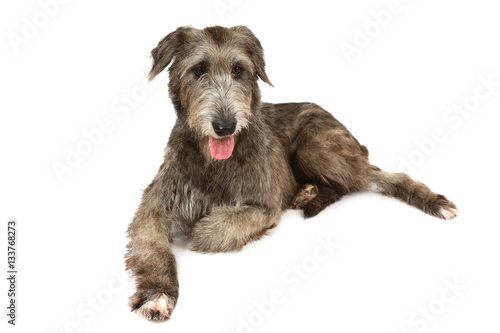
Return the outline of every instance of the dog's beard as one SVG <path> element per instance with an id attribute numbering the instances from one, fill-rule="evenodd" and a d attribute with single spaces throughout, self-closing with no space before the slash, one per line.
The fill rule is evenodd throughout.
<path id="1" fill-rule="evenodd" d="M 217 159 L 222 160 L 228 159 L 232 154 L 234 147 L 234 137 L 233 135 L 227 136 L 219 139 L 209 136 L 209 148 L 213 158 Z"/>

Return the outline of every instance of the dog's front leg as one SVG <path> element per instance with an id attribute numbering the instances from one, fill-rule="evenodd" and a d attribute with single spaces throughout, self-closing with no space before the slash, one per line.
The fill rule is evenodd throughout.
<path id="1" fill-rule="evenodd" d="M 216 207 L 211 211 L 209 215 L 199 220 L 193 229 L 190 236 L 191 240 L 191 248 L 196 251 L 203 252 L 222 252 L 236 250 L 240 250 L 246 243 L 258 239 L 265 234 L 266 230 L 273 227 L 278 223 L 281 211 L 257 206 L 243 205 L 245 206 L 226 206 Z"/>
<path id="2" fill-rule="evenodd" d="M 151 321 L 163 321 L 169 319 L 177 300 L 179 287 L 177 278 L 176 261 L 170 245 L 171 236 L 168 228 L 169 222 L 167 217 L 163 215 L 145 215 L 145 205 L 141 205 L 128 231 L 130 239 L 126 263 L 127 269 L 131 271 L 136 283 L 136 293 L 130 299 L 129 305 L 133 311 Z"/>

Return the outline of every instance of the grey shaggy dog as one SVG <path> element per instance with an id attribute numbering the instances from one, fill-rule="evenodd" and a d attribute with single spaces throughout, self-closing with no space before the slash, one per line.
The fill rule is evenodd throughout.
<path id="1" fill-rule="evenodd" d="M 163 321 L 170 318 L 179 294 L 175 257 L 170 246 L 174 232 L 189 235 L 192 250 L 203 252 L 217 252 L 239 250 L 249 242 L 258 239 L 279 223 L 281 214 L 286 208 L 301 208 L 306 218 L 314 216 L 344 195 L 357 191 L 375 191 L 384 195 L 398 198 L 436 217 L 450 219 L 456 216 L 458 210 L 452 202 L 402 173 L 388 173 L 369 163 L 367 148 L 359 143 L 344 126 L 329 113 L 317 105 L 309 103 L 294 103 L 276 104 L 262 103 L 257 79 L 272 85 L 265 71 L 263 50 L 259 41 L 248 28 L 241 26 L 229 28 L 216 26 L 200 30 L 190 27 L 181 27 L 164 37 L 152 51 L 153 65 L 148 78 L 153 79 L 171 63 L 169 70 L 169 95 L 176 111 L 177 119 L 168 142 L 163 163 L 153 181 L 143 193 L 142 201 L 128 230 L 129 241 L 125 264 L 137 283 L 137 292 L 129 298 L 131 310 L 151 321 Z"/>

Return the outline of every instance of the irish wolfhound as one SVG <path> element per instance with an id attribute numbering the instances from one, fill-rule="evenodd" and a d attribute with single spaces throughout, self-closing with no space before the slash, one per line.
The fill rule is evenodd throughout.
<path id="1" fill-rule="evenodd" d="M 359 143 L 344 126 L 329 113 L 317 105 L 309 103 L 262 104 L 257 79 L 271 85 L 265 70 L 263 50 L 259 41 L 248 28 L 241 26 L 230 28 L 216 26 L 200 30 L 189 27 L 181 27 L 164 37 L 152 51 L 153 65 L 148 78 L 153 79 L 172 62 L 169 71 L 169 95 L 176 111 L 177 119 L 166 148 L 164 161 L 153 181 L 143 193 L 142 201 L 128 230 L 129 242 L 126 264 L 136 280 L 137 292 L 129 299 L 132 310 L 149 320 L 162 321 L 169 318 L 176 303 L 179 287 L 177 278 L 175 258 L 170 246 L 173 232 L 179 232 L 189 236 L 192 250 L 203 252 L 214 252 L 239 250 L 248 242 L 259 239 L 268 229 L 277 225 L 284 210 L 291 207 L 302 209 L 306 218 L 314 216 L 344 195 L 357 191 L 375 191 L 385 195 L 398 198 L 432 215 L 446 219 L 456 217 L 457 209 L 452 202 L 402 173 L 388 173 L 369 163 L 367 148 Z"/>

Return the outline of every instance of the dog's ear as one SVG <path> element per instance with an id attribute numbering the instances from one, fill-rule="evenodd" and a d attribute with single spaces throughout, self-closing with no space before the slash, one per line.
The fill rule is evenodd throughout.
<path id="1" fill-rule="evenodd" d="M 178 53 L 184 42 L 186 38 L 186 32 L 195 29 L 189 26 L 186 26 L 178 28 L 174 31 L 170 33 L 159 42 L 157 46 L 151 51 L 151 55 L 153 62 L 151 70 L 148 76 L 150 81 L 154 79 L 157 75 L 165 69 Z"/>
<path id="2" fill-rule="evenodd" d="M 257 73 L 258 77 L 264 82 L 272 86 L 273 86 L 268 77 L 265 70 L 265 65 L 264 54 L 262 46 L 260 42 L 250 29 L 244 26 L 238 26 L 233 28 L 238 31 L 244 35 L 249 41 L 248 46 L 246 50 L 250 56 L 255 66 Z"/>

